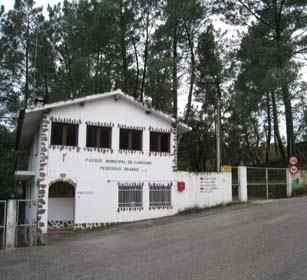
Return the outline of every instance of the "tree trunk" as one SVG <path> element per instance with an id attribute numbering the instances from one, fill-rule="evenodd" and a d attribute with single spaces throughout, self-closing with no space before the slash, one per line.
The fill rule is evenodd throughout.
<path id="1" fill-rule="evenodd" d="M 137 71 L 136 75 L 136 79 L 134 93 L 134 97 L 136 100 L 139 96 L 138 95 L 139 79 L 139 63 L 137 49 L 136 43 L 134 38 L 132 38 L 133 48 L 134 48 L 134 52 L 136 63 Z"/>
<path id="2" fill-rule="evenodd" d="M 125 13 L 125 9 L 124 5 L 123 0 L 121 0 L 120 5 L 120 43 L 121 47 L 122 67 L 122 89 L 126 94 L 127 92 L 127 83 L 128 68 L 127 55 L 126 36 L 126 30 Z"/>
<path id="3" fill-rule="evenodd" d="M 287 149 L 288 157 L 290 157 L 295 154 L 294 148 L 294 144 L 295 142 L 294 137 L 293 120 L 292 107 L 290 97 L 289 90 L 288 86 L 284 85 L 283 85 L 282 89 L 283 95 L 283 99 L 285 110 L 286 127 L 287 137 Z"/>
<path id="4" fill-rule="evenodd" d="M 149 36 L 149 10 L 147 11 L 146 20 L 146 37 L 145 41 L 144 58 L 144 64 L 142 80 L 141 89 L 141 96 L 140 96 L 142 103 L 144 99 L 144 93 L 145 83 L 147 71 L 147 66 L 148 54 Z"/>
<path id="5" fill-rule="evenodd" d="M 94 81 L 95 85 L 95 93 L 98 93 L 99 91 L 99 69 L 100 65 L 99 60 L 100 54 L 99 50 L 97 50 L 96 63 L 96 68 Z"/>
<path id="6" fill-rule="evenodd" d="M 44 86 L 45 90 L 44 99 L 44 104 L 48 103 L 49 99 L 49 95 L 48 84 L 48 77 L 47 72 L 44 76 Z"/>
<path id="7" fill-rule="evenodd" d="M 186 110 L 185 121 L 186 123 L 189 119 L 191 112 L 192 100 L 193 92 L 195 77 L 195 62 L 194 45 L 193 38 L 191 38 L 191 34 L 189 31 L 187 26 L 185 24 L 185 30 L 186 30 L 189 47 L 190 51 L 191 67 L 190 72 L 191 70 L 190 79 L 190 85 L 189 89 L 188 100 Z"/>
<path id="8" fill-rule="evenodd" d="M 266 163 L 268 163 L 270 159 L 271 144 L 272 130 L 272 124 L 271 119 L 272 121 L 271 113 L 271 109 L 270 98 L 269 93 L 266 93 L 267 111 L 267 125 L 266 142 L 266 152 L 265 159 Z"/>
<path id="9" fill-rule="evenodd" d="M 277 142 L 279 149 L 280 155 L 281 153 L 282 160 L 285 160 L 286 156 L 285 157 L 285 152 L 281 137 L 280 133 L 279 128 L 278 114 L 276 101 L 275 94 L 274 92 L 271 92 L 273 117 L 274 131 L 275 138 L 277 141 Z"/>
<path id="10" fill-rule="evenodd" d="M 294 138 L 293 123 L 293 119 L 291 103 L 288 83 L 286 79 L 285 75 L 279 76 L 281 90 L 284 104 L 285 108 L 286 126 L 287 140 L 287 149 L 288 157 L 292 156 L 294 152 Z M 276 0 L 274 0 L 273 3 L 274 8 L 275 30 L 276 53 L 277 59 L 277 66 L 282 74 L 284 69 L 282 46 L 282 40 L 281 36 L 282 32 L 281 22 L 282 10 L 282 3 L 278 9 L 278 4 Z"/>
<path id="11" fill-rule="evenodd" d="M 23 127 L 25 115 L 25 112 L 27 108 L 29 96 L 29 38 L 30 20 L 28 15 L 27 20 L 26 40 L 25 65 L 25 79 L 24 100 L 24 106 L 20 111 L 18 116 L 17 125 L 16 137 L 15 146 L 15 151 L 18 152 L 20 145 L 21 138 Z M 16 157 L 16 161 L 15 164 L 14 169 L 15 171 L 17 167 L 18 157 Z"/>
<path id="12" fill-rule="evenodd" d="M 221 172 L 221 94 L 220 81 L 217 77 L 216 81 L 217 93 L 216 109 L 217 107 L 216 118 L 216 156 L 217 172 Z"/>
<path id="13" fill-rule="evenodd" d="M 177 73 L 177 58 L 178 60 L 177 46 L 178 42 L 176 41 L 178 40 L 177 35 L 177 21 L 175 20 L 176 22 L 174 23 L 173 32 L 173 42 L 172 46 L 173 56 L 173 63 L 172 68 L 173 66 L 172 73 L 172 88 L 173 108 L 173 116 L 176 122 L 177 122 L 178 115 L 177 108 L 178 107 L 177 102 L 177 90 L 178 86 Z"/>
<path id="14" fill-rule="evenodd" d="M 104 76 L 106 72 L 105 66 L 103 65 L 104 61 L 103 54 L 101 50 L 100 51 L 99 68 L 99 93 L 101 93 L 105 91 L 106 91 L 106 85 L 104 80 Z"/>

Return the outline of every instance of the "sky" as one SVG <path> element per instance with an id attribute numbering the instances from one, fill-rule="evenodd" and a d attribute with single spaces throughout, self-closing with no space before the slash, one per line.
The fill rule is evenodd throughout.
<path id="1" fill-rule="evenodd" d="M 62 0 L 34 0 L 37 6 L 43 6 L 47 7 L 48 4 L 52 6 L 55 4 L 59 3 L 57 2 L 62 2 Z M 4 5 L 6 11 L 12 8 L 14 4 L 15 0 L 0 0 L 0 5 Z"/>

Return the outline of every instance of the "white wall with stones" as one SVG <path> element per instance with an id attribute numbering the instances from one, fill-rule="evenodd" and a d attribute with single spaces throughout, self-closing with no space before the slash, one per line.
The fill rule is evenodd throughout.
<path id="1" fill-rule="evenodd" d="M 92 101 L 53 109 L 44 113 L 39 132 L 36 140 L 39 146 L 38 151 L 33 148 L 31 159 L 32 169 L 37 173 L 36 184 L 38 199 L 38 219 L 42 233 L 47 233 L 48 215 L 51 220 L 61 207 L 66 210 L 61 212 L 69 213 L 64 205 L 59 206 L 60 202 L 48 200 L 48 189 L 51 184 L 58 181 L 70 182 L 75 188 L 75 195 L 73 217 L 76 227 L 83 225 L 125 222 L 154 218 L 176 214 L 180 210 L 196 206 L 205 207 L 231 201 L 231 174 L 211 174 L 212 179 L 205 182 L 211 186 L 205 189 L 202 177 L 208 177 L 208 175 L 181 173 L 176 174 L 176 149 L 175 142 L 176 132 L 171 123 L 145 111 L 145 110 L 122 99 L 116 100 L 112 97 L 99 101 Z M 58 121 L 70 122 L 79 124 L 78 147 L 52 146 L 50 142 L 51 126 L 53 120 Z M 92 124 L 107 125 L 112 127 L 112 145 L 111 149 L 86 148 L 86 126 L 88 122 Z M 143 184 L 143 203 L 142 208 L 125 209 L 118 206 L 118 187 L 119 183 L 136 184 Z M 119 146 L 119 133 L 120 127 L 143 129 L 143 151 L 120 151 Z M 171 185 L 172 202 L 170 207 L 149 207 L 149 183 Z M 149 136 L 151 130 L 158 131 L 167 131 L 171 133 L 171 148 L 170 153 L 150 153 L 149 148 Z M 186 182 L 186 189 L 182 193 L 177 190 L 177 180 L 182 180 Z"/>

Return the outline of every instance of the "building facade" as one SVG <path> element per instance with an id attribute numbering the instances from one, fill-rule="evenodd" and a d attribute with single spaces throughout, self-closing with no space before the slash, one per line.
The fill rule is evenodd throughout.
<path id="1" fill-rule="evenodd" d="M 23 143 L 30 151 L 30 157 L 28 169 L 33 175 L 33 180 L 27 185 L 27 198 L 38 199 L 38 214 L 39 226 L 44 234 L 48 228 L 95 226 L 108 223 L 126 222 L 171 215 L 176 212 L 173 201 L 176 190 L 176 129 L 172 118 L 160 112 L 154 111 L 119 91 L 113 92 L 45 105 L 27 111 L 25 121 L 22 138 Z M 181 125 L 181 129 L 188 131 L 188 127 Z"/>

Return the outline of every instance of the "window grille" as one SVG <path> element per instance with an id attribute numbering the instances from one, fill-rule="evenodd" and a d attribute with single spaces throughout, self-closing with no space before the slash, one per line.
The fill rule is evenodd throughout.
<path id="1" fill-rule="evenodd" d="M 87 130 L 86 145 L 87 147 L 102 148 L 110 149 L 111 148 L 112 128 L 110 127 L 101 127 L 97 126 L 87 125 Z"/>
<path id="2" fill-rule="evenodd" d="M 64 123 L 54 122 L 52 123 L 51 136 L 51 145 L 64 146 L 78 146 L 78 129 L 79 125 L 78 124 Z"/>
<path id="3" fill-rule="evenodd" d="M 169 153 L 170 151 L 170 133 L 152 132 L 151 130 L 150 135 L 150 151 L 153 152 L 160 152 Z"/>
<path id="4" fill-rule="evenodd" d="M 169 184 L 149 184 L 149 189 L 150 195 L 149 193 L 150 203 L 150 208 L 170 208 L 171 206 L 171 188 L 172 184 L 171 183 Z"/>
<path id="5" fill-rule="evenodd" d="M 118 208 L 121 210 L 142 209 L 143 207 L 143 184 L 139 184 L 134 183 L 130 184 L 118 184 Z"/>
<path id="6" fill-rule="evenodd" d="M 126 129 L 120 128 L 120 150 L 125 150 L 142 151 L 142 137 L 143 131 L 141 130 L 130 129 Z"/>

